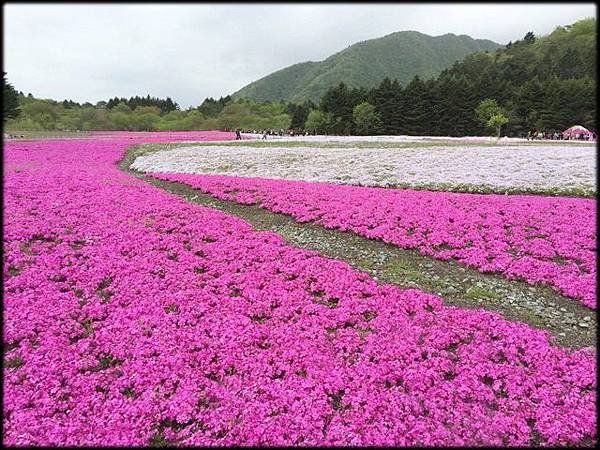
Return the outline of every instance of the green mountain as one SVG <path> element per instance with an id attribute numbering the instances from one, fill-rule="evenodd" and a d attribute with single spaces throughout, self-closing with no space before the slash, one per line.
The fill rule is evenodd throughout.
<path id="1" fill-rule="evenodd" d="M 379 38 L 356 43 L 320 62 L 307 62 L 296 64 L 275 72 L 249 84 L 231 95 L 234 99 L 245 98 L 255 101 L 276 101 L 283 100 L 297 102 L 308 100 L 318 101 L 327 89 L 343 82 L 350 87 L 360 87 L 371 88 L 377 85 L 386 77 L 397 80 L 405 86 L 416 74 L 423 79 L 432 78 L 457 61 L 474 52 L 494 51 L 502 46 L 490 40 L 472 38 L 466 35 L 447 34 L 439 36 L 431 36 L 415 31 L 401 31 Z"/>

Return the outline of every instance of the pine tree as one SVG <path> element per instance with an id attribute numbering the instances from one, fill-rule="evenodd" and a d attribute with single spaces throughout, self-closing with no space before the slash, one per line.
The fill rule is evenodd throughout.
<path id="1" fill-rule="evenodd" d="M 534 33 L 530 31 L 531 32 L 526 33 L 526 34 L 523 39 L 523 42 L 526 44 L 533 44 L 535 41 L 535 37 Z"/>
<path id="2" fill-rule="evenodd" d="M 353 124 L 352 117 L 354 105 L 353 102 L 353 96 L 351 92 L 344 83 L 340 83 L 339 85 L 327 91 L 321 99 L 320 107 L 322 111 L 332 114 L 336 122 L 333 132 L 343 134 L 351 134 Z"/>
<path id="3" fill-rule="evenodd" d="M 403 134 L 414 135 L 424 135 L 429 133 L 429 122 L 433 112 L 433 93 L 431 84 L 426 84 L 416 75 L 411 82 L 407 85 L 402 94 L 402 110 L 403 120 L 402 122 Z"/>
<path id="4" fill-rule="evenodd" d="M 12 118 L 16 118 L 20 114 L 17 91 L 14 88 L 8 81 L 6 78 L 6 72 L 3 72 L 2 80 L 3 90 L 3 120 L 5 123 L 7 119 Z"/>
<path id="5" fill-rule="evenodd" d="M 542 85 L 537 77 L 532 78 L 534 79 L 528 81 L 521 86 L 516 95 L 515 100 L 516 107 L 512 112 L 512 116 L 515 121 L 514 128 L 517 132 L 523 134 L 530 130 L 537 129 L 538 125 L 539 115 L 544 106 L 544 101 L 543 97 L 544 93 Z"/>
<path id="6" fill-rule="evenodd" d="M 368 95 L 368 102 L 373 105 L 379 114 L 383 124 L 382 131 L 385 134 L 393 134 L 391 128 L 391 117 L 393 113 L 391 106 L 393 94 L 392 83 L 390 79 L 386 77 L 379 85 L 371 90 Z"/>

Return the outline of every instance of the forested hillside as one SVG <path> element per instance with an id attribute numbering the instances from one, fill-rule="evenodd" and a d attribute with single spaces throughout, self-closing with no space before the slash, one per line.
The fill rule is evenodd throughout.
<path id="1" fill-rule="evenodd" d="M 596 130 L 596 19 L 586 19 L 566 27 L 559 27 L 548 36 L 537 38 L 530 32 L 521 40 L 509 44 L 492 54 L 482 53 L 472 54 L 444 71 L 435 79 L 424 81 L 417 76 L 405 87 L 397 80 L 386 79 L 371 90 L 350 89 L 344 84 L 331 89 L 322 98 L 319 111 L 314 113 L 311 126 L 321 132 L 354 133 L 359 131 L 353 112 L 359 104 L 366 102 L 375 107 L 370 133 L 454 136 L 480 134 L 489 132 L 473 112 L 484 99 L 494 99 L 508 119 L 502 134 L 521 135 L 532 129 L 562 131 L 575 123 Z"/>
<path id="2" fill-rule="evenodd" d="M 426 79 L 435 76 L 455 62 L 474 52 L 493 51 L 501 46 L 489 40 L 477 39 L 464 35 L 447 34 L 435 37 L 414 31 L 403 31 L 390 34 L 381 38 L 364 41 L 353 45 L 333 55 L 321 62 L 305 62 L 285 68 L 249 84 L 232 95 L 234 99 L 245 98 L 255 101 L 277 101 L 282 100 L 300 103 L 307 100 L 318 101 L 327 89 L 343 82 L 350 87 L 374 87 L 386 77 L 397 79 L 402 84 L 406 84 L 416 75 Z"/>

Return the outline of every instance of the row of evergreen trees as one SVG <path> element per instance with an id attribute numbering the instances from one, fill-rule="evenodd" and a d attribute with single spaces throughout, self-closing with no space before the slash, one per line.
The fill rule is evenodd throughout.
<path id="1" fill-rule="evenodd" d="M 416 77 L 404 88 L 396 81 L 386 79 L 377 87 L 369 91 L 359 88 L 350 89 L 343 83 L 329 90 L 321 101 L 318 110 L 311 110 L 305 127 L 321 133 L 336 134 L 434 135 L 451 136 L 478 135 L 485 134 L 489 131 L 476 115 L 475 110 L 482 101 L 489 98 L 495 99 L 507 116 L 509 122 L 503 130 L 503 134 L 521 136 L 532 130 L 561 131 L 575 124 L 580 124 L 590 129 L 596 130 L 596 91 L 595 80 L 589 77 L 574 79 L 561 79 L 555 76 L 544 81 L 536 77 L 516 87 L 509 82 L 489 82 L 475 83 L 464 75 L 445 74 L 436 80 L 424 81 Z M 372 105 L 374 112 L 368 122 L 356 121 L 357 108 Z"/>
<path id="2" fill-rule="evenodd" d="M 148 95 L 145 97 L 136 96 L 128 99 L 115 97 L 110 99 L 106 104 L 107 109 L 111 109 L 121 103 L 126 105 L 133 110 L 139 106 L 152 107 L 157 107 L 162 113 L 166 113 L 180 109 L 179 108 L 178 104 L 169 97 L 162 99 Z"/>

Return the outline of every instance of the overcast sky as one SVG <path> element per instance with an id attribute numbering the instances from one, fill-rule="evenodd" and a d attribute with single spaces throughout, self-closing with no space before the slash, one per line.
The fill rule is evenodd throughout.
<path id="1" fill-rule="evenodd" d="M 117 96 L 126 98 L 134 95 L 171 96 L 182 108 L 199 105 L 206 96 L 218 97 L 232 93 L 252 81 L 292 64 L 309 60 L 318 61 L 359 41 L 383 36 L 396 31 L 414 30 L 431 35 L 451 33 L 492 40 L 502 44 L 522 38 L 528 30 L 540 35 L 547 34 L 559 25 L 566 25 L 583 18 L 596 16 L 595 3 L 545 4 L 279 4 L 54 4 L 5 4 L 3 6 L 4 70 L 15 88 L 36 97 L 95 102 Z"/>

